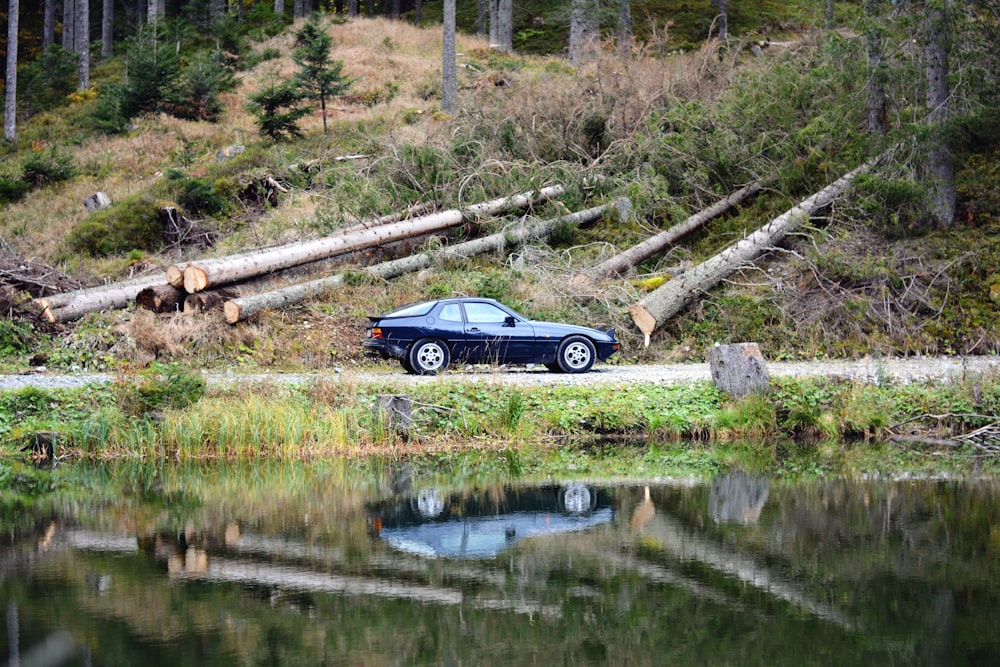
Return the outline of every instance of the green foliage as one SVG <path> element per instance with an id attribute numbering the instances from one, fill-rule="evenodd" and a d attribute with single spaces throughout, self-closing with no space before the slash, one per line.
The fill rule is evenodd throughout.
<path id="1" fill-rule="evenodd" d="M 132 378 L 126 377 L 118 384 L 119 398 L 119 407 L 124 414 L 134 417 L 143 417 L 151 413 L 170 408 L 175 409 L 183 409 L 199 401 L 204 396 L 206 384 L 204 380 L 197 371 L 184 368 L 176 364 L 165 364 L 155 363 Z"/>
<path id="2" fill-rule="evenodd" d="M 296 34 L 296 47 L 293 53 L 293 60 L 299 67 L 295 81 L 304 99 L 311 99 L 319 103 L 323 114 L 324 133 L 327 132 L 326 106 L 328 101 L 344 93 L 350 86 L 353 81 L 343 75 L 343 62 L 332 59 L 330 52 L 332 41 L 318 15 L 313 14 Z"/>
<path id="3" fill-rule="evenodd" d="M 225 195 L 219 192 L 220 181 L 210 183 L 196 178 L 186 178 L 181 173 L 168 174 L 172 181 L 178 182 L 180 187 L 177 196 L 177 202 L 186 212 L 206 216 L 220 216 L 226 214 L 230 208 L 230 204 Z"/>
<path id="4" fill-rule="evenodd" d="M 39 187 L 71 179 L 75 172 L 71 156 L 58 150 L 54 145 L 46 151 L 31 151 L 22 164 L 23 174 L 22 179 L 31 187 Z"/>
<path id="5" fill-rule="evenodd" d="M 224 64 L 221 50 L 208 54 L 204 54 L 196 58 L 184 69 L 173 97 L 165 101 L 165 109 L 175 116 L 183 119 L 216 121 L 224 107 L 219 97 L 220 93 L 231 89 L 235 83 L 235 76 Z"/>
<path id="6" fill-rule="evenodd" d="M 144 193 L 125 198 L 110 208 L 90 214 L 68 234 L 67 243 L 73 251 L 85 253 L 94 256 L 105 256 L 137 249 L 154 251 L 162 245 L 162 225 L 158 214 L 163 203 Z"/>
<path id="7" fill-rule="evenodd" d="M 260 134 L 274 141 L 280 141 L 300 137 L 302 133 L 297 122 L 309 112 L 308 108 L 299 106 L 303 96 L 294 81 L 278 81 L 275 76 L 271 76 L 265 85 L 257 92 L 249 95 L 248 111 L 256 117 Z"/>
<path id="8" fill-rule="evenodd" d="M 177 87 L 181 78 L 181 63 L 175 44 L 167 38 L 160 22 L 143 25 L 127 43 L 125 79 L 120 83 L 108 85 L 102 89 L 93 120 L 100 129 L 110 132 L 123 132 L 131 119 L 142 113 L 160 109 L 165 101 L 178 98 Z"/>
<path id="9" fill-rule="evenodd" d="M 7 176 L 0 176 L 0 204 L 12 203 L 17 201 L 24 197 L 30 189 L 30 184 L 19 178 L 13 179 Z"/>
<path id="10" fill-rule="evenodd" d="M 48 46 L 40 57 L 25 64 L 18 71 L 18 102 L 24 107 L 26 116 L 31 116 L 64 103 L 66 96 L 75 90 L 77 83 L 78 55 L 55 44 Z"/>
<path id="11" fill-rule="evenodd" d="M 3 317 L 0 321 L 0 360 L 10 357 L 26 353 L 31 350 L 31 344 L 36 335 L 32 327 L 29 323 Z"/>

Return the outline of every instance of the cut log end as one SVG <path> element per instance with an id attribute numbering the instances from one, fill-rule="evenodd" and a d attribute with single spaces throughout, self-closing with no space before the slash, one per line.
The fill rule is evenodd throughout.
<path id="1" fill-rule="evenodd" d="M 242 309 L 239 304 L 231 300 L 224 303 L 223 308 L 226 320 L 230 324 L 235 324 L 242 320 Z"/>
<path id="2" fill-rule="evenodd" d="M 640 303 L 636 303 L 627 308 L 637 328 L 645 335 L 645 347 L 649 345 L 651 334 L 655 331 L 657 323 L 655 317 Z"/>
<path id="3" fill-rule="evenodd" d="M 166 271 L 166 275 L 167 283 L 176 288 L 180 288 L 184 286 L 184 267 L 181 265 L 169 265 Z"/>
<path id="4" fill-rule="evenodd" d="M 184 269 L 184 277 L 183 282 L 185 291 L 190 294 L 199 292 L 205 289 L 208 285 L 208 277 L 207 273 L 203 268 L 196 266 L 189 266 Z"/>

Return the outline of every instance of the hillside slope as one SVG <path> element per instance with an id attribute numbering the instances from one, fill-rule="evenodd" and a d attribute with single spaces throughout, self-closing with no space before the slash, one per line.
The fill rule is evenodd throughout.
<path id="1" fill-rule="evenodd" d="M 534 316 L 618 327 L 626 346 L 619 361 L 699 359 L 714 342 L 758 340 L 768 356 L 782 358 L 939 353 L 984 354 L 1000 351 L 1000 257 L 996 143 L 982 142 L 964 154 L 959 186 L 964 223 L 946 232 L 912 229 L 906 219 L 913 202 L 905 169 L 895 166 L 869 181 L 756 267 L 748 267 L 674 320 L 645 349 L 624 310 L 643 294 L 643 282 L 705 258 L 858 164 L 873 149 L 859 133 L 862 111 L 850 99 L 864 84 L 852 62 L 861 46 L 854 34 L 805 31 L 753 57 L 748 43 L 706 44 L 697 51 L 670 55 L 637 53 L 626 64 L 609 54 L 576 71 L 558 57 L 496 54 L 473 36 L 459 36 L 461 111 L 454 119 L 438 111 L 440 31 L 376 18 L 329 25 L 336 57 L 356 82 L 331 108 L 329 134 L 315 111 L 302 121 L 303 139 L 276 144 L 262 140 L 246 107 L 247 95 L 294 72 L 291 30 L 252 45 L 258 64 L 241 72 L 217 122 L 179 120 L 164 113 L 142 116 L 125 135 L 104 135 L 87 129 L 95 100 L 83 99 L 31 119 L 5 163 L 3 177 L 29 159 L 73 164 L 73 177 L 34 189 L 0 209 L 0 238 L 9 267 L 31 260 L 86 285 L 158 270 L 179 259 L 219 255 L 332 233 L 339 227 L 422 203 L 448 209 L 561 181 L 570 191 L 561 201 L 532 211 L 543 218 L 626 193 L 642 214 L 637 221 L 608 221 L 505 256 L 473 260 L 388 283 L 356 280 L 309 303 L 229 327 L 218 314 L 158 316 L 141 310 L 94 314 L 75 324 L 46 329 L 32 317 L 24 293 L 8 290 L 0 332 L 2 363 L 13 371 L 32 365 L 102 368 L 161 359 L 204 365 L 310 368 L 363 363 L 358 344 L 365 316 L 413 300 L 450 294 L 494 296 Z M 116 224 L 136 212 L 177 204 L 220 234 L 216 246 L 207 249 L 136 242 L 128 231 L 123 249 L 89 254 L 78 230 L 91 224 L 81 200 L 99 190 L 116 202 Z M 579 294 L 567 286 L 575 272 L 674 223 L 755 178 L 768 183 L 763 196 L 630 275 Z M 508 219 L 467 226 L 431 244 L 504 227 Z M 279 180 L 289 192 L 263 198 L 256 186 L 264 176 Z M 412 246 L 350 257 L 353 263 L 370 263 Z M 94 78 L 113 81 L 121 66 L 111 62 Z M 109 239 L 112 229 L 99 227 L 86 238 Z M 906 165 L 913 155 L 898 155 L 894 165 Z"/>

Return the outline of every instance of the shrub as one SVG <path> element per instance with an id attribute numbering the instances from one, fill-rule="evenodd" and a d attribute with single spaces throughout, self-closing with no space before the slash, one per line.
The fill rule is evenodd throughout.
<path id="1" fill-rule="evenodd" d="M 32 151 L 24 161 L 22 180 L 27 183 L 29 187 L 37 187 L 68 180 L 74 176 L 74 169 L 71 156 L 61 152 L 54 147 L 46 151 Z"/>
<path id="2" fill-rule="evenodd" d="M 119 405 L 123 413 L 136 417 L 143 417 L 153 412 L 167 408 L 181 409 L 194 404 L 205 395 L 205 381 L 197 372 L 183 368 L 176 364 L 164 364 L 154 363 L 140 374 L 136 382 L 122 381 L 119 399 Z"/>
<path id="3" fill-rule="evenodd" d="M 71 249 L 94 256 L 104 256 L 116 253 L 126 252 L 133 249 L 156 250 L 162 245 L 162 226 L 159 216 L 159 211 L 163 203 L 144 193 L 123 200 L 111 208 L 96 212 L 89 216 L 69 233 L 68 242 Z"/>

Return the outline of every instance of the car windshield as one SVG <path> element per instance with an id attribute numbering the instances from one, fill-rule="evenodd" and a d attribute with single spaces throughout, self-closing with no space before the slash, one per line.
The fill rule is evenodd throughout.
<path id="1" fill-rule="evenodd" d="M 421 302 L 404 306 L 396 310 L 383 315 L 383 317 L 405 317 L 426 315 L 434 305 L 434 302 Z"/>

